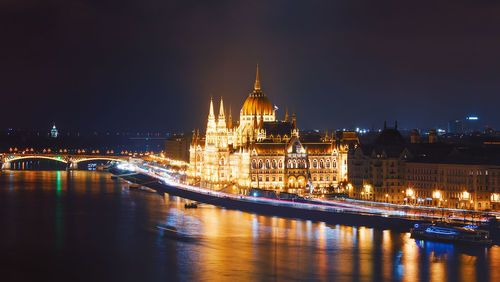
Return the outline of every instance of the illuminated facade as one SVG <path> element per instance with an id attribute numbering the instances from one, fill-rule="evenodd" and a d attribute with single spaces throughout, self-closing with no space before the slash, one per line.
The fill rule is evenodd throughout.
<path id="1" fill-rule="evenodd" d="M 290 118 L 287 110 L 284 120 L 277 120 L 275 110 L 266 94 L 262 92 L 257 68 L 256 78 L 253 90 L 245 101 L 240 111 L 239 121 L 233 123 L 231 110 L 227 118 L 222 98 L 220 102 L 218 116 L 215 115 L 213 99 L 210 101 L 209 112 L 205 137 L 200 137 L 199 131 L 193 134 L 193 139 L 190 149 L 190 163 L 188 174 L 191 183 L 205 187 L 218 190 L 235 186 L 243 189 L 254 188 L 270 189 L 302 194 L 306 192 L 319 192 L 324 188 L 337 186 L 339 182 L 347 180 L 347 153 L 349 149 L 357 146 L 358 140 L 354 132 L 339 132 L 332 135 L 324 134 L 309 134 L 301 135 L 297 126 L 295 114 Z"/>
<path id="2" fill-rule="evenodd" d="M 349 162 L 349 197 L 357 199 L 391 203 L 453 208 L 483 210 L 500 210 L 500 165 L 497 150 L 485 148 L 467 148 L 438 142 L 436 131 L 431 130 L 427 142 L 421 144 L 417 130 L 412 131 L 411 143 L 407 145 L 397 128 L 388 128 L 384 126 L 384 130 L 373 144 L 362 144 L 350 153 Z"/>

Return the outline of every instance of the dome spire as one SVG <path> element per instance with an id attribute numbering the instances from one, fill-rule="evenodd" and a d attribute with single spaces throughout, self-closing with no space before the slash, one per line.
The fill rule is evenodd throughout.
<path id="1" fill-rule="evenodd" d="M 259 77 L 259 68 L 257 63 L 256 76 L 256 78 L 254 86 L 254 90 L 259 91 L 257 90 L 261 90 L 261 87 Z"/>

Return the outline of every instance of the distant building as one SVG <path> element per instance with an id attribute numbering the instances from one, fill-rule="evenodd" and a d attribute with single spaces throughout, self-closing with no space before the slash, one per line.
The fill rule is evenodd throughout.
<path id="1" fill-rule="evenodd" d="M 448 132 L 454 134 L 461 134 L 464 132 L 463 125 L 463 121 L 461 120 L 452 120 L 448 122 Z"/>
<path id="2" fill-rule="evenodd" d="M 436 134 L 430 134 L 427 142 L 417 142 L 416 132 L 413 132 L 411 144 L 406 143 L 399 133 L 396 128 L 385 128 L 373 144 L 361 144 L 352 152 L 349 158 L 349 196 L 353 198 L 400 204 L 406 204 L 453 208 L 461 208 L 481 210 L 500 210 L 500 148 L 496 146 L 485 147 L 448 144 L 439 142 Z"/>
<path id="3" fill-rule="evenodd" d="M 464 119 L 460 119 L 452 120 L 448 122 L 448 133 L 455 134 L 468 134 L 476 132 L 480 132 L 483 131 L 483 125 L 482 125 L 478 116 L 468 116 Z"/>
<path id="4" fill-rule="evenodd" d="M 50 132 L 50 136 L 53 138 L 57 138 L 59 134 L 57 129 L 55 125 L 56 124 L 54 124 Z"/>
<path id="5" fill-rule="evenodd" d="M 427 157 L 417 157 L 409 162 L 405 163 L 405 174 L 406 202 L 413 204 L 452 208 L 486 210 L 492 209 L 496 210 L 500 209 L 500 164 L 478 163 L 471 158 L 460 156 L 462 153 L 457 149 L 452 149 L 447 156 L 437 160 Z"/>
<path id="6" fill-rule="evenodd" d="M 397 203 L 402 203 L 404 200 L 403 189 L 403 166 L 404 158 L 402 154 L 405 148 L 405 141 L 396 126 L 388 129 L 385 123 L 384 128 L 382 132 L 373 144 L 361 144 L 353 151 L 348 159 L 348 181 L 350 182 L 349 191 L 349 197 L 358 199 Z"/>
<path id="7" fill-rule="evenodd" d="M 191 140 L 191 135 L 178 134 L 180 135 L 174 135 L 166 139 L 165 144 L 165 156 L 169 158 L 174 160 L 178 160 L 188 162 L 189 160 L 189 152 Z"/>
<path id="8" fill-rule="evenodd" d="M 479 117 L 475 116 L 467 116 L 464 122 L 464 132 L 466 133 L 470 133 L 482 131 L 481 125 L 480 122 Z"/>

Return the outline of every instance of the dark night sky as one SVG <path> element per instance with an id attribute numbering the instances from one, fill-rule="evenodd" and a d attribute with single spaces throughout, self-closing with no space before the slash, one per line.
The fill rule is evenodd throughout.
<path id="1" fill-rule="evenodd" d="M 495 128 L 500 128 L 500 1 L 385 1 L 381 0 L 277 1 L 235 1 L 97 0 L 93 1 L 57 0 L 0 0 L 0 87 L 2 111 L 0 127 L 48 128 L 55 121 L 59 128 L 96 130 L 137 129 L 165 131 L 183 129 L 204 128 L 210 95 L 225 98 L 226 105 L 232 104 L 233 113 L 238 113 L 253 84 L 256 62 L 260 64 L 262 88 L 272 102 L 281 108 L 277 116 L 282 117 L 285 106 L 295 107 L 299 126 L 303 128 L 330 128 L 381 125 L 384 120 L 398 120 L 402 127 L 432 127 L 471 113 L 477 114 Z"/>

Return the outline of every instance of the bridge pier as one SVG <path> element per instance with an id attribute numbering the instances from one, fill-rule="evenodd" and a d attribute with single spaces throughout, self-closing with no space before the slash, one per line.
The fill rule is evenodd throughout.
<path id="1" fill-rule="evenodd" d="M 78 168 L 78 162 L 77 162 L 74 160 L 69 160 L 68 163 L 68 170 L 77 170 Z"/>

